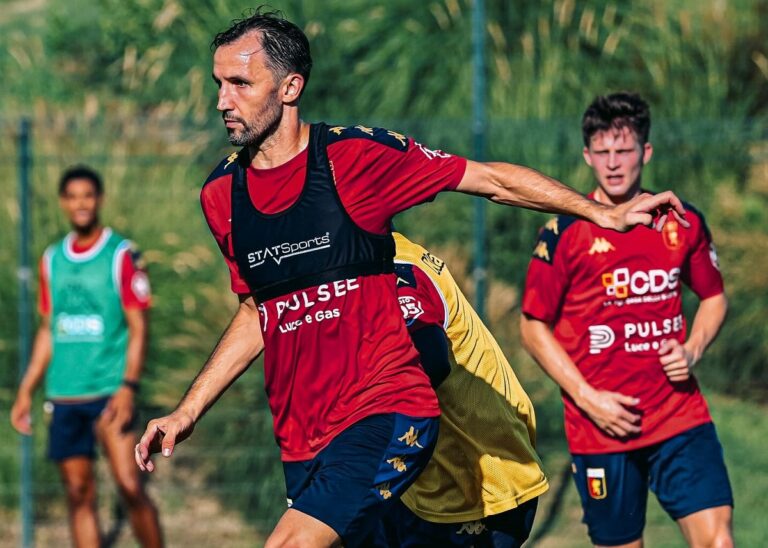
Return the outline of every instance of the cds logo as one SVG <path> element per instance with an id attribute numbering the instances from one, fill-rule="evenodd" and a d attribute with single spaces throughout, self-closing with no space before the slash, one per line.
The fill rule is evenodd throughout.
<path id="1" fill-rule="evenodd" d="M 606 290 L 606 294 L 620 299 L 625 299 L 630 296 L 640 296 L 652 293 L 659 293 L 677 288 L 679 280 L 680 268 L 675 267 L 667 271 L 660 269 L 652 269 L 648 271 L 641 271 L 631 272 L 627 267 L 617 269 L 612 272 L 602 274 L 601 281 Z"/>
<path id="2" fill-rule="evenodd" d="M 615 333 L 608 325 L 596 325 L 588 327 L 590 335 L 590 343 L 589 354 L 599 354 L 602 350 L 611 346 L 615 341 Z"/>

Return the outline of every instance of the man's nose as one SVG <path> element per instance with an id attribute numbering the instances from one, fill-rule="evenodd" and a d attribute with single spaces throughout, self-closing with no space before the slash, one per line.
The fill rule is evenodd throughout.
<path id="1" fill-rule="evenodd" d="M 231 110 L 231 101 L 228 93 L 225 86 L 223 85 L 218 91 L 217 110 L 222 111 Z"/>

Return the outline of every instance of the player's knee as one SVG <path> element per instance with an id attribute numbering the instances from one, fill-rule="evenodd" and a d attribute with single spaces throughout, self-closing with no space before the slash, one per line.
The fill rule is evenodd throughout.
<path id="1" fill-rule="evenodd" d="M 712 548 L 734 548 L 734 543 L 733 538 L 730 530 L 724 527 L 718 530 L 714 536 L 711 543 L 708 545 Z"/>
<path id="2" fill-rule="evenodd" d="M 124 500 L 129 507 L 139 506 L 139 505 L 144 504 L 146 497 L 140 481 L 133 479 L 128 480 L 123 480 L 118 483 L 119 490 Z"/>
<path id="3" fill-rule="evenodd" d="M 87 506 L 91 506 L 95 504 L 96 496 L 96 491 L 92 482 L 84 481 L 69 481 L 65 484 L 67 500 L 70 506 L 74 507 Z"/>

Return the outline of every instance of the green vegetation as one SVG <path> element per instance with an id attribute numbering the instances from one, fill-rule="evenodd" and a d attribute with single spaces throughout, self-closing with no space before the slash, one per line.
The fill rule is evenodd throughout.
<path id="1" fill-rule="evenodd" d="M 20 2 L 5 0 L 0 18 L 0 69 L 4 76 L 0 107 L 0 188 L 6 196 L 16 197 L 16 128 L 20 115 L 30 116 L 33 124 L 33 257 L 65 230 L 55 199 L 56 179 L 64 166 L 84 161 L 103 171 L 107 185 L 106 221 L 138 242 L 148 261 L 155 295 L 149 368 L 142 395 L 153 415 L 171 408 L 182 394 L 229 319 L 235 303 L 228 289 L 227 273 L 197 206 L 198 189 L 206 174 L 228 150 L 214 106 L 215 88 L 209 79 L 211 37 L 252 4 L 237 0 L 88 0 Z M 653 107 L 655 156 L 646 173 L 649 189 L 672 188 L 705 212 L 718 246 L 732 306 L 724 331 L 699 368 L 706 388 L 762 402 L 768 393 L 768 277 L 768 134 L 768 0 L 706 1 L 551 0 L 543 2 L 488 2 L 489 128 L 487 157 L 531 165 L 587 192 L 592 179 L 581 159 L 580 113 L 596 93 L 633 88 L 648 97 Z M 427 145 L 470 155 L 470 0 L 392 1 L 374 7 L 364 0 L 288 0 L 272 2 L 307 30 L 316 62 L 304 103 L 306 119 L 375 124 L 407 132 Z M 208 490 L 264 528 L 283 511 L 282 478 L 265 403 L 260 367 L 254 365 L 200 425 L 188 451 L 177 452 L 175 466 L 188 467 L 208 478 Z M 517 298 L 536 231 L 546 217 L 510 208 L 489 207 L 488 240 L 491 273 L 490 324 L 509 354 L 514 356 L 537 407 L 543 448 L 554 476 L 563 461 L 560 408 L 550 382 L 520 353 L 516 333 Z M 737 489 L 737 526 L 743 546 L 766 544 L 759 511 L 760 427 L 764 407 L 716 397 L 715 411 Z M 396 220 L 400 229 L 450 258 L 453 272 L 469 271 L 473 202 L 463 196 L 445 196 Z M 0 209 L 0 306 L 9 313 L 0 316 L 0 408 L 8 408 L 15 392 L 18 323 L 16 317 L 17 202 L 9 198 Z M 8 443 L 0 460 L 0 506 L 15 504 L 16 454 Z M 43 462 L 43 433 L 39 428 L 35 452 L 37 480 L 55 484 L 55 472 Z M 561 523 L 575 521 L 571 492 Z M 4 419 L 0 434 L 10 436 Z"/>

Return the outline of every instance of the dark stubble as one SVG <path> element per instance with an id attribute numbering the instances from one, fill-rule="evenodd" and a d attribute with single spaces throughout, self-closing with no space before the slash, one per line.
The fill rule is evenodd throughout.
<path id="1" fill-rule="evenodd" d="M 249 120 L 229 115 L 225 112 L 223 115 L 224 120 L 229 120 L 238 122 L 243 125 L 243 130 L 228 129 L 229 135 L 229 140 L 232 145 L 242 147 L 247 146 L 251 147 L 258 146 L 274 133 L 279 125 L 282 118 L 282 105 L 276 96 L 270 96 L 262 108 L 253 118 Z"/>

